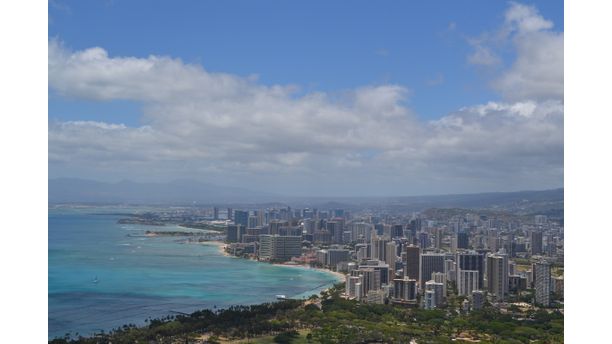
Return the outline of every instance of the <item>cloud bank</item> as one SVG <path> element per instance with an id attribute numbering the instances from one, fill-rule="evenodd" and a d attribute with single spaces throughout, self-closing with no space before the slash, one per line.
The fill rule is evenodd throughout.
<path id="1" fill-rule="evenodd" d="M 294 85 L 264 86 L 252 77 L 210 72 L 203 67 L 166 56 L 132 57 L 109 56 L 107 51 L 99 47 L 73 52 L 56 39 L 49 41 L 49 86 L 52 91 L 64 97 L 99 101 L 128 100 L 142 104 L 142 126 L 130 127 L 122 124 L 86 121 L 50 122 L 49 127 L 49 167 L 51 176 L 78 176 L 96 179 L 127 178 L 142 180 L 196 179 L 291 194 L 347 195 L 447 193 L 558 187 L 563 182 L 563 34 L 552 30 L 552 23 L 541 17 L 534 8 L 512 3 L 506 13 L 506 19 L 500 31 L 516 52 L 516 60 L 492 81 L 502 100 L 462 108 L 435 121 L 423 122 L 406 105 L 411 90 L 403 86 L 392 84 L 368 86 L 336 93 L 319 92 L 300 94 Z M 474 58 L 494 58 L 493 48 L 481 41 Z"/>

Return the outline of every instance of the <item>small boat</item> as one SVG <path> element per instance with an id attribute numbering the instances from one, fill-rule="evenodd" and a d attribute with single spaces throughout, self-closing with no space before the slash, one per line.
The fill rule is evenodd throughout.
<path id="1" fill-rule="evenodd" d="M 99 281 L 97 277 L 97 275 L 92 281 L 92 283 L 97 284 Z"/>
<path id="2" fill-rule="evenodd" d="M 279 300 L 285 300 L 287 299 L 286 295 L 276 295 L 276 298 Z"/>

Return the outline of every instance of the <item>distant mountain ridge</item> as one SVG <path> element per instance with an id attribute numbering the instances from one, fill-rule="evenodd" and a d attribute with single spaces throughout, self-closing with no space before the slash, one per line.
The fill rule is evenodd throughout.
<path id="1" fill-rule="evenodd" d="M 190 180 L 178 180 L 166 183 L 140 183 L 126 180 L 115 183 L 110 183 L 74 178 L 49 179 L 49 203 L 54 204 L 60 203 L 133 204 L 184 205 L 196 203 L 203 204 L 226 204 L 243 205 L 252 204 L 281 206 L 290 204 L 297 207 L 342 208 L 350 209 L 359 208 L 384 208 L 391 211 L 403 212 L 410 211 L 422 211 L 429 208 L 481 208 L 501 210 L 524 214 L 535 213 L 548 214 L 558 217 L 563 217 L 564 199 L 564 188 L 534 191 L 499 192 L 421 196 L 385 197 L 292 197 L 236 187 L 219 186 Z"/>
<path id="2" fill-rule="evenodd" d="M 141 183 L 125 180 L 115 183 L 110 183 L 74 178 L 58 178 L 49 180 L 49 203 L 111 203 L 148 204 L 175 204 L 210 203 L 253 202 L 270 201 L 280 197 L 273 194 L 255 191 L 243 188 L 220 186 L 188 180 L 177 180 L 166 183 Z"/>
<path id="3" fill-rule="evenodd" d="M 535 213 L 553 216 L 559 218 L 563 218 L 564 200 L 564 188 L 547 190 L 536 190 L 508 192 L 496 192 L 465 194 L 388 197 L 352 197 L 328 198 L 324 197 L 305 199 L 301 199 L 302 202 L 293 202 L 299 205 L 313 204 L 324 208 L 340 208 L 369 207 L 375 209 L 383 208 L 393 213 L 417 212 L 432 208 L 454 208 L 487 209 L 505 211 L 517 214 L 528 214 Z"/>

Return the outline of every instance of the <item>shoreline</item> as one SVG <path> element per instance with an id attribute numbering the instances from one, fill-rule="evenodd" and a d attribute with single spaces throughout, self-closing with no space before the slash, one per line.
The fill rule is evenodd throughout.
<path id="1" fill-rule="evenodd" d="M 215 246 L 217 247 L 218 252 L 224 256 L 229 257 L 240 258 L 234 256 L 230 254 L 225 251 L 226 246 L 225 242 L 215 240 L 212 240 L 208 241 L 198 242 L 202 245 Z"/>
<path id="2" fill-rule="evenodd" d="M 339 272 L 323 268 L 318 268 L 303 264 L 296 264 L 274 263 L 269 263 L 264 261 L 260 261 L 256 259 L 248 258 L 248 260 L 268 264 L 275 266 L 293 268 L 304 269 L 306 270 L 323 272 L 334 276 L 337 282 L 345 282 L 346 274 Z M 228 245 L 224 242 L 220 241 L 207 241 L 199 243 L 203 245 L 216 246 L 218 250 L 223 256 L 240 259 L 247 259 L 247 258 L 237 257 L 226 252 L 225 249 Z"/>
<path id="3" fill-rule="evenodd" d="M 295 268 L 308 270 L 315 271 L 324 272 L 332 275 L 336 278 L 338 282 L 344 282 L 346 277 L 347 276 L 343 273 L 322 268 L 315 268 L 308 265 L 300 264 L 290 264 L 276 263 L 272 263 L 272 265 L 277 266 Z"/>

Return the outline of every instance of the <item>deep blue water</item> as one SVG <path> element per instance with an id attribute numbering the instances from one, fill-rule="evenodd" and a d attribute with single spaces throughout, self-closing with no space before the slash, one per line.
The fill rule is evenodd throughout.
<path id="1" fill-rule="evenodd" d="M 127 323 L 142 325 L 145 319 L 159 317 L 178 312 L 188 313 L 201 308 L 225 307 L 235 304 L 251 304 L 275 300 L 275 295 L 284 294 L 290 297 L 309 295 L 326 288 L 337 280 L 333 275 L 320 271 L 282 267 L 241 259 L 223 256 L 215 245 L 187 243 L 176 237 L 140 237 L 146 229 L 172 230 L 174 227 L 154 227 L 118 224 L 119 215 L 103 215 L 104 213 L 121 212 L 134 209 L 91 208 L 72 209 L 49 209 L 49 221 L 48 332 L 50 338 L 68 333 L 86 335 L 103 330 L 107 331 Z"/>

